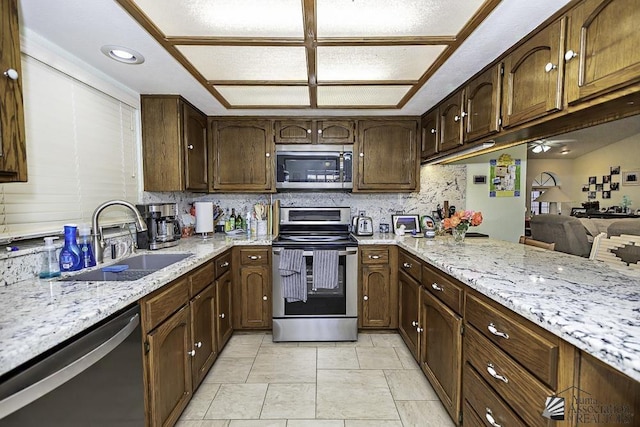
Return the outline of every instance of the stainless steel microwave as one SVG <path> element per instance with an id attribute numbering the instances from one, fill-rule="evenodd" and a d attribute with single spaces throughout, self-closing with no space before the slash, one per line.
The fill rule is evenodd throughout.
<path id="1" fill-rule="evenodd" d="M 353 145 L 321 145 L 300 144 L 296 145 L 276 145 L 276 189 L 281 190 L 348 190 L 353 188 L 352 178 L 353 174 Z"/>

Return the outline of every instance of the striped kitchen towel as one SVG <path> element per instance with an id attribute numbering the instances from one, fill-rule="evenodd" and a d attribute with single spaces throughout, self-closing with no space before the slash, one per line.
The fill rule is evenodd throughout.
<path id="1" fill-rule="evenodd" d="M 339 254 L 337 250 L 315 250 L 313 253 L 313 289 L 334 289 L 338 288 L 338 282 Z"/>
<path id="2" fill-rule="evenodd" d="M 306 265 L 302 250 L 292 249 L 283 249 L 280 254 L 279 271 L 282 281 L 282 295 L 288 302 L 307 301 Z"/>

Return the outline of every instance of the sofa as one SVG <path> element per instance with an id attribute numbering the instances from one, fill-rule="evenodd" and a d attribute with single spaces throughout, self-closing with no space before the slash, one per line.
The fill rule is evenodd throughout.
<path id="1" fill-rule="evenodd" d="M 589 257 L 591 246 L 588 236 L 587 230 L 579 219 L 568 216 L 552 214 L 540 214 L 532 217 L 530 221 L 531 233 L 531 238 L 548 243 L 555 243 L 555 250 L 583 257 Z"/>

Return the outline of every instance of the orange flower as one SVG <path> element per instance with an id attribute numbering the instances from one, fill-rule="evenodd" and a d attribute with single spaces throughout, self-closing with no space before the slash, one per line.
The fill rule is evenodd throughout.
<path id="1" fill-rule="evenodd" d="M 461 223 L 461 218 L 457 215 L 455 215 L 450 218 L 450 223 L 451 227 L 455 228 L 456 227 Z"/>
<path id="2" fill-rule="evenodd" d="M 444 228 L 447 229 L 451 228 L 452 227 L 450 218 L 445 218 L 443 221 Z"/>
<path id="3" fill-rule="evenodd" d="M 483 220 L 482 213 L 480 212 L 474 212 L 471 218 L 471 222 L 470 220 L 472 226 L 477 226 L 481 224 Z"/>

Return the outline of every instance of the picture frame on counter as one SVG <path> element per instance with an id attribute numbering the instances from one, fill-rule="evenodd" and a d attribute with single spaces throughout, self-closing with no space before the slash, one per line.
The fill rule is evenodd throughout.
<path id="1" fill-rule="evenodd" d="M 409 215 L 403 214 L 401 215 L 392 215 L 392 232 L 394 233 L 401 225 L 405 225 L 405 233 L 410 233 L 415 230 L 416 233 L 420 233 L 421 229 L 420 223 L 418 215 Z"/>

